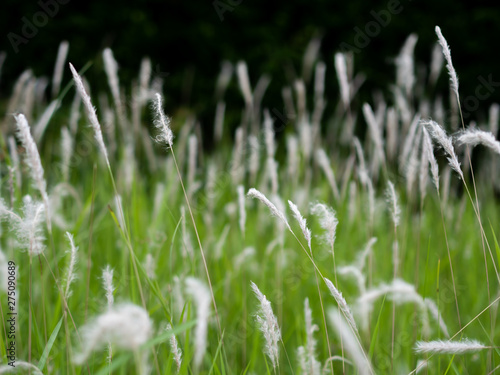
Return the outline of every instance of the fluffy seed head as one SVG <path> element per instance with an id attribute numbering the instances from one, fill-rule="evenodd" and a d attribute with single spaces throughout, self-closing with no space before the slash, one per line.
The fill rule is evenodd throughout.
<path id="1" fill-rule="evenodd" d="M 473 147 L 479 144 L 489 148 L 495 152 L 495 153 L 500 154 L 500 142 L 496 140 L 494 135 L 490 132 L 483 131 L 478 129 L 468 129 L 458 134 L 457 140 L 460 145 L 468 145 Z"/>
<path id="2" fill-rule="evenodd" d="M 152 106 L 154 114 L 154 126 L 159 130 L 159 134 L 155 138 L 155 142 L 162 144 L 166 144 L 167 148 L 172 147 L 173 143 L 173 135 L 172 131 L 170 127 L 170 119 L 164 113 L 162 103 L 162 98 L 160 94 L 156 93 L 153 101 Z"/>
<path id="3" fill-rule="evenodd" d="M 447 63 L 446 67 L 447 67 L 450 78 L 451 87 L 457 97 L 457 101 L 459 96 L 458 91 L 458 78 L 455 70 L 453 66 L 451 56 L 451 52 L 447 42 L 443 35 L 439 26 L 435 26 L 435 31 L 438 37 L 438 41 L 442 48 L 443 54 L 445 58 Z"/>
<path id="4" fill-rule="evenodd" d="M 465 339 L 461 341 L 450 341 L 452 340 L 444 341 L 440 340 L 430 341 L 418 341 L 415 346 L 414 350 L 418 353 L 445 354 L 459 355 L 464 354 L 476 352 L 482 350 L 490 348 L 475 340 Z"/>
<path id="5" fill-rule="evenodd" d="M 281 339 L 281 334 L 277 319 L 272 310 L 271 304 L 267 299 L 265 295 L 263 295 L 255 283 L 251 282 L 251 287 L 260 303 L 260 308 L 258 313 L 255 318 L 266 341 L 265 351 L 272 363 L 275 369 L 279 364 L 279 348 L 278 343 Z"/>
<path id="6" fill-rule="evenodd" d="M 277 217 L 283 221 L 287 227 L 287 228 L 291 230 L 288 222 L 284 214 L 263 194 L 255 188 L 251 188 L 247 193 L 247 197 L 248 196 L 259 200 L 268 207 L 271 212 L 271 214 Z"/>
<path id="7" fill-rule="evenodd" d="M 463 172 L 462 171 L 456 153 L 455 153 L 451 138 L 447 136 L 445 131 L 443 129 L 439 124 L 432 120 L 422 120 L 421 123 L 422 125 L 426 126 L 430 134 L 436 141 L 445 151 L 448 155 L 448 160 L 451 167 L 454 170 L 458 173 L 462 180 L 464 180 Z"/>
<path id="8" fill-rule="evenodd" d="M 308 244 L 309 248 L 311 252 L 311 232 L 307 225 L 306 219 L 302 216 L 298 208 L 294 203 L 289 200 L 289 202 L 288 200 L 289 206 L 293 213 L 294 218 L 296 219 L 299 224 L 305 238 Z"/>
<path id="9" fill-rule="evenodd" d="M 90 354 L 94 351 L 109 343 L 121 349 L 135 351 L 151 337 L 153 327 L 147 311 L 136 305 L 129 303 L 125 303 L 116 306 L 97 317 L 82 328 L 82 336 L 83 344 L 82 351 L 73 357 L 76 364 L 80 364 L 84 363 Z"/>
<path id="10" fill-rule="evenodd" d="M 311 208 L 311 212 L 316 215 L 320 218 L 320 224 L 322 228 L 326 231 L 324 238 L 328 244 L 332 247 L 334 246 L 336 235 L 336 231 L 338 223 L 338 219 L 336 218 L 336 214 L 334 210 L 326 205 L 322 203 L 315 203 Z"/>
<path id="11" fill-rule="evenodd" d="M 71 63 L 70 62 L 70 67 L 76 86 L 76 88 L 81 97 L 87 112 L 88 117 L 92 127 L 94 131 L 94 135 L 99 147 L 105 158 L 108 168 L 110 168 L 110 164 L 108 158 L 106 146 L 105 146 L 102 134 L 101 126 L 98 120 L 95 109 L 91 102 L 90 96 L 86 92 L 83 82 L 81 78 Z"/>

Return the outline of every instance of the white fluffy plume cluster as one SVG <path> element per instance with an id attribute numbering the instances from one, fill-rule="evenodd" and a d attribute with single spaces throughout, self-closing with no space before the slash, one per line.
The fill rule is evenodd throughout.
<path id="1" fill-rule="evenodd" d="M 26 250 L 30 256 L 35 256 L 41 254 L 45 249 L 43 229 L 43 223 L 45 220 L 45 207 L 43 203 L 34 200 L 28 195 L 23 198 L 22 216 L 17 215 L 16 213 L 8 209 L 3 200 L 0 200 L 0 218 L 4 220 L 8 220 L 11 230 L 15 232 L 17 239 L 17 246 L 22 250 Z"/>
<path id="2" fill-rule="evenodd" d="M 460 133 L 456 138 L 459 144 L 464 145 L 468 145 L 473 147 L 480 144 L 491 149 L 496 153 L 500 155 L 500 142 L 496 140 L 494 135 L 490 132 L 488 132 L 472 128 L 474 129 L 468 129 Z"/>
<path id="3" fill-rule="evenodd" d="M 415 352 L 419 353 L 442 354 L 448 354 L 457 355 L 476 352 L 484 349 L 488 349 L 489 347 L 484 345 L 476 340 L 464 339 L 461 341 L 442 340 L 430 341 L 418 341 L 415 346 Z"/>
<path id="4" fill-rule="evenodd" d="M 152 322 L 147 311 L 140 307 L 131 303 L 123 303 L 112 308 L 97 317 L 82 328 L 82 332 L 83 346 L 78 354 L 74 358 L 74 362 L 78 364 L 83 364 L 91 353 L 110 343 L 118 349 L 122 349 L 135 351 L 150 338 L 153 330 Z"/>
<path id="5" fill-rule="evenodd" d="M 270 359 L 274 369 L 279 365 L 279 348 L 278 344 L 281 339 L 281 333 L 276 316 L 274 314 L 270 303 L 265 296 L 259 289 L 255 283 L 251 282 L 251 287 L 260 303 L 260 308 L 258 313 L 255 318 L 266 341 L 265 350 L 266 353 Z"/>
<path id="6" fill-rule="evenodd" d="M 152 105 L 154 117 L 154 126 L 159 130 L 159 134 L 155 137 L 155 141 L 161 144 L 165 144 L 166 146 L 171 148 L 173 144 L 173 133 L 170 127 L 170 119 L 165 114 L 163 110 L 162 99 L 161 94 L 157 93 L 156 92 Z"/>
<path id="7" fill-rule="evenodd" d="M 194 362 L 196 369 L 200 366 L 207 347 L 208 320 L 210 315 L 211 297 L 210 289 L 201 281 L 193 277 L 189 277 L 185 279 L 186 291 L 193 299 L 196 306 L 196 311 L 197 323 L 194 338 L 195 353 L 194 356 Z"/>

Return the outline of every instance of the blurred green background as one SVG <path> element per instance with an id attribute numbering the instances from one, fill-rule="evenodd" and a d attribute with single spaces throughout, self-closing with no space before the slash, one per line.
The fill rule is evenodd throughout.
<path id="1" fill-rule="evenodd" d="M 264 99 L 264 106 L 282 108 L 281 88 L 289 82 L 294 73 L 300 76 L 302 57 L 309 40 L 318 34 L 322 39 L 320 57 L 327 65 L 327 97 L 336 102 L 338 89 L 332 57 L 344 43 L 355 46 L 358 31 L 375 20 L 373 13 L 385 12 L 391 7 L 399 10 L 369 41 L 366 47 L 359 49 L 355 55 L 356 71 L 362 71 L 368 76 L 360 96 L 369 100 L 374 88 L 388 91 L 395 78 L 393 59 L 410 33 L 416 33 L 419 37 L 416 48 L 416 60 L 428 65 L 433 44 L 436 40 L 434 27 L 439 24 L 451 47 L 454 64 L 459 76 L 461 97 L 473 96 L 479 76 L 486 77 L 491 74 L 494 81 L 500 81 L 497 56 L 500 25 L 500 8 L 496 2 L 464 2 L 447 0 L 335 1 L 318 0 L 314 1 L 299 0 L 283 2 L 256 0 L 179 1 L 139 0 L 125 2 L 114 0 L 102 1 L 50 0 L 34 1 L 2 0 L 0 7 L 1 50 L 7 53 L 0 84 L 0 98 L 9 96 L 13 82 L 22 71 L 30 66 L 37 75 L 51 76 L 59 43 L 64 39 L 70 42 L 68 59 L 78 68 L 91 60 L 95 63 L 86 74 L 94 92 L 106 86 L 101 57 L 102 48 L 111 47 L 120 66 L 120 79 L 127 85 L 138 75 L 141 58 L 148 55 L 153 61 L 154 73 L 165 78 L 166 111 L 186 105 L 194 109 L 202 122 L 212 122 L 215 109 L 213 96 L 215 82 L 222 61 L 247 60 L 252 85 L 265 72 L 272 80 Z M 57 10 L 27 43 L 18 45 L 18 53 L 14 51 L 11 40 L 14 34 L 21 36 L 26 18 L 29 22 L 48 3 L 57 5 Z M 244 104 L 234 79 L 226 95 L 226 101 L 239 107 Z M 500 93 L 496 89 L 490 97 L 480 103 L 479 113 L 485 113 L 490 103 L 500 99 Z M 439 83 L 439 89 L 447 90 L 447 78 L 443 73 Z M 70 75 L 67 69 L 63 83 L 68 81 Z"/>

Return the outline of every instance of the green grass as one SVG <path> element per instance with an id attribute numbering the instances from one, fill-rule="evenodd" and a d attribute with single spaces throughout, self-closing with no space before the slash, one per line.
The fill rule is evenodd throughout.
<path id="1" fill-rule="evenodd" d="M 139 372 L 145 363 L 152 373 L 168 374 L 177 372 L 169 344 L 170 333 L 164 331 L 165 323 L 171 322 L 183 353 L 180 374 L 194 373 L 194 328 L 197 323 L 195 303 L 182 291 L 182 281 L 190 275 L 209 284 L 178 175 L 173 165 L 171 152 L 157 147 L 154 151 L 158 168 L 153 171 L 145 156 L 146 150 L 139 137 L 134 139 L 135 155 L 132 160 L 125 154 L 125 136 L 118 134 L 118 153 L 109 155 L 117 192 L 121 195 L 126 228 L 121 228 L 112 180 L 83 115 L 77 132 L 69 183 L 74 195 L 63 198 L 56 213 L 70 222 L 66 229 L 53 223 L 53 234 L 45 233 L 47 247 L 43 255 L 32 259 L 32 343 L 28 347 L 29 311 L 28 297 L 30 260 L 28 254 L 17 249 L 14 235 L 5 221 L 0 242 L 7 260 L 16 262 L 16 361 L 30 361 L 44 373 L 91 374 L 130 374 Z M 389 160 L 388 173 L 375 180 L 376 202 L 374 222 L 370 225 L 367 194 L 356 175 L 349 179 L 357 188 L 356 197 L 346 194 L 336 203 L 322 170 L 300 150 L 298 170 L 288 175 L 285 143 L 280 141 L 276 157 L 279 161 L 279 198 L 297 203 L 313 234 L 312 247 L 313 258 L 320 272 L 334 282 L 354 311 L 359 292 L 352 278 L 335 275 L 331 249 L 318 238 L 324 235 L 316 217 L 309 214 L 309 204 L 320 200 L 335 209 L 339 221 L 335 244 L 336 269 L 352 263 L 373 236 L 377 239 L 365 270 L 368 289 L 393 280 L 392 245 L 397 238 L 400 254 L 399 277 L 414 286 L 420 295 L 435 301 L 451 335 L 476 339 L 488 346 L 495 346 L 500 332 L 497 326 L 497 304 L 487 308 L 498 296 L 499 286 L 492 262 L 499 268 L 500 250 L 497 243 L 500 209 L 487 174 L 475 167 L 481 218 L 493 259 L 486 248 L 486 270 L 480 228 L 471 203 L 460 181 L 453 174 L 449 198 L 444 207 L 444 225 L 447 232 L 461 321 L 459 326 L 439 199 L 432 185 L 428 184 L 425 202 L 417 196 L 409 197 L 396 160 Z M 246 199 L 246 221 L 244 234 L 239 227 L 237 184 L 259 188 L 273 200 L 265 175 L 265 144 L 261 142 L 261 166 L 256 183 L 252 184 L 247 173 L 240 182 L 232 175 L 233 146 L 228 133 L 213 152 L 198 155 L 195 178 L 201 186 L 190 195 L 189 201 L 206 258 L 221 326 L 220 334 L 212 305 L 208 334 L 208 346 L 199 370 L 202 374 L 305 373 L 298 365 L 297 348 L 305 344 L 304 298 L 309 298 L 317 331 L 317 358 L 323 365 L 329 356 L 318 292 L 318 284 L 326 310 L 337 304 L 320 278 L 317 283 L 313 265 L 304 252 L 307 243 L 288 209 L 286 215 L 299 241 L 257 200 Z M 420 310 L 413 304 L 396 305 L 393 338 L 393 301 L 387 295 L 375 302 L 369 316 L 368 331 L 361 331 L 361 343 L 377 374 L 409 374 L 425 356 L 415 354 L 413 348 L 417 340 L 445 339 L 436 322 L 430 317 L 431 335 L 423 338 Z M 94 352 L 84 366 L 75 365 L 71 360 L 80 347 L 81 328 L 95 316 L 106 311 L 107 303 L 102 285 L 102 271 L 109 264 L 114 270 L 115 303 L 128 301 L 140 306 L 144 304 L 154 324 L 154 333 L 137 353 L 115 350 L 112 360 L 108 363 L 106 346 Z M 254 281 L 271 302 L 282 332 L 279 367 L 275 372 L 263 351 L 264 340 L 253 318 L 259 307 L 249 282 Z M 498 349 L 494 348 L 477 353 L 457 356 L 433 355 L 429 360 L 428 373 L 484 374 L 495 369 L 500 361 Z M 63 107 L 39 146 L 50 195 L 61 181 L 58 165 L 60 159 L 58 131 L 68 118 Z M 1 195 L 8 207 L 13 200 L 15 212 L 19 212 L 22 198 L 26 193 L 39 198 L 31 183 L 27 166 L 22 162 L 22 185 L 15 179 L 11 190 L 7 167 L 13 163 L 5 142 L 11 120 L 8 116 L 4 123 Z M 58 289 L 69 260 L 66 230 L 72 233 L 78 248 L 77 280 L 72 285 L 67 310 Z M 318 140 L 329 154 L 339 185 L 351 151 L 350 145 L 340 145 L 326 138 Z M 187 183 L 188 171 L 186 145 L 188 132 L 183 132 L 184 118 L 173 118 L 174 142 L 183 182 Z M 395 183 L 401 209 L 401 222 L 395 233 L 384 195 L 388 178 Z M 7 295 L 1 291 L 2 321 L 0 338 L 0 353 L 6 364 Z M 327 319 L 331 355 L 340 356 L 343 348 L 334 328 Z M 212 162 L 215 166 L 216 174 L 213 190 L 207 182 L 207 169 Z M 238 258 L 247 247 L 253 247 L 256 252 L 237 265 Z M 154 259 L 154 278 L 144 264 L 148 253 Z M 153 133 L 148 111 L 144 108 L 142 125 Z M 333 361 L 334 374 L 342 374 L 343 368 L 341 361 Z M 345 374 L 357 374 L 356 368 L 345 363 Z M 295 134 L 291 122 L 284 131 L 285 137 Z M 132 171 L 132 185 L 126 183 L 126 167 Z M 154 198 L 160 185 L 165 190 L 159 201 Z M 373 155 L 372 145 L 366 141 L 365 154 Z M 175 277 L 181 281 L 181 296 L 177 294 Z M 466 180 L 472 192 L 472 180 Z M 346 120 L 340 115 L 336 123 Z"/>

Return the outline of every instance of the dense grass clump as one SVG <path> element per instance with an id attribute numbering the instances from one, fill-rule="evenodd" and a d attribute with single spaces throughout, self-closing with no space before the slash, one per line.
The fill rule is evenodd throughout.
<path id="1" fill-rule="evenodd" d="M 202 137 L 213 138 L 192 114 L 165 115 L 176 111 L 162 100 L 163 81 L 151 78 L 151 62 L 144 58 L 138 77 L 129 90 L 120 84 L 117 64 L 109 48 L 102 53 L 110 92 L 93 93 L 84 78 L 85 69 L 64 64 L 67 51 L 57 58 L 52 101 L 48 102 L 41 81 L 28 70 L 18 78 L 1 123 L 0 254 L 1 301 L 0 352 L 5 363 L 0 372 L 12 369 L 34 373 L 73 374 L 87 373 L 314 374 L 494 373 L 500 366 L 500 354 L 495 344 L 500 332 L 496 325 L 500 289 L 499 206 L 494 196 L 498 189 L 498 105 L 492 106 L 487 124 L 465 124 L 462 118 L 458 83 L 449 48 L 440 29 L 435 28 L 452 83 L 449 106 L 435 88 L 444 60 L 434 53 L 429 76 L 416 77 L 413 58 L 416 36 L 411 34 L 396 60 L 396 83 L 389 85 L 391 95 L 375 94 L 373 103 L 358 103 L 356 93 L 362 89 L 363 75 L 355 73 L 353 55 L 338 53 L 331 68 L 315 55 L 304 57 L 315 73 L 310 81 L 300 77 L 282 90 L 286 115 L 265 106 L 265 91 L 270 82 L 266 75 L 252 86 L 245 62 L 237 62 L 234 72 L 244 100 L 241 120 L 233 135 L 225 118 L 224 92 L 233 75 L 233 65 L 226 62 L 217 83 L 218 105 L 214 108 L 213 151 L 204 153 Z M 339 96 L 325 99 L 324 89 L 337 73 Z M 71 74 L 72 80 L 59 92 L 62 73 Z M 336 107 L 333 118 L 322 118 L 326 106 Z M 16 312 L 14 330 L 10 329 L 10 313 Z"/>

